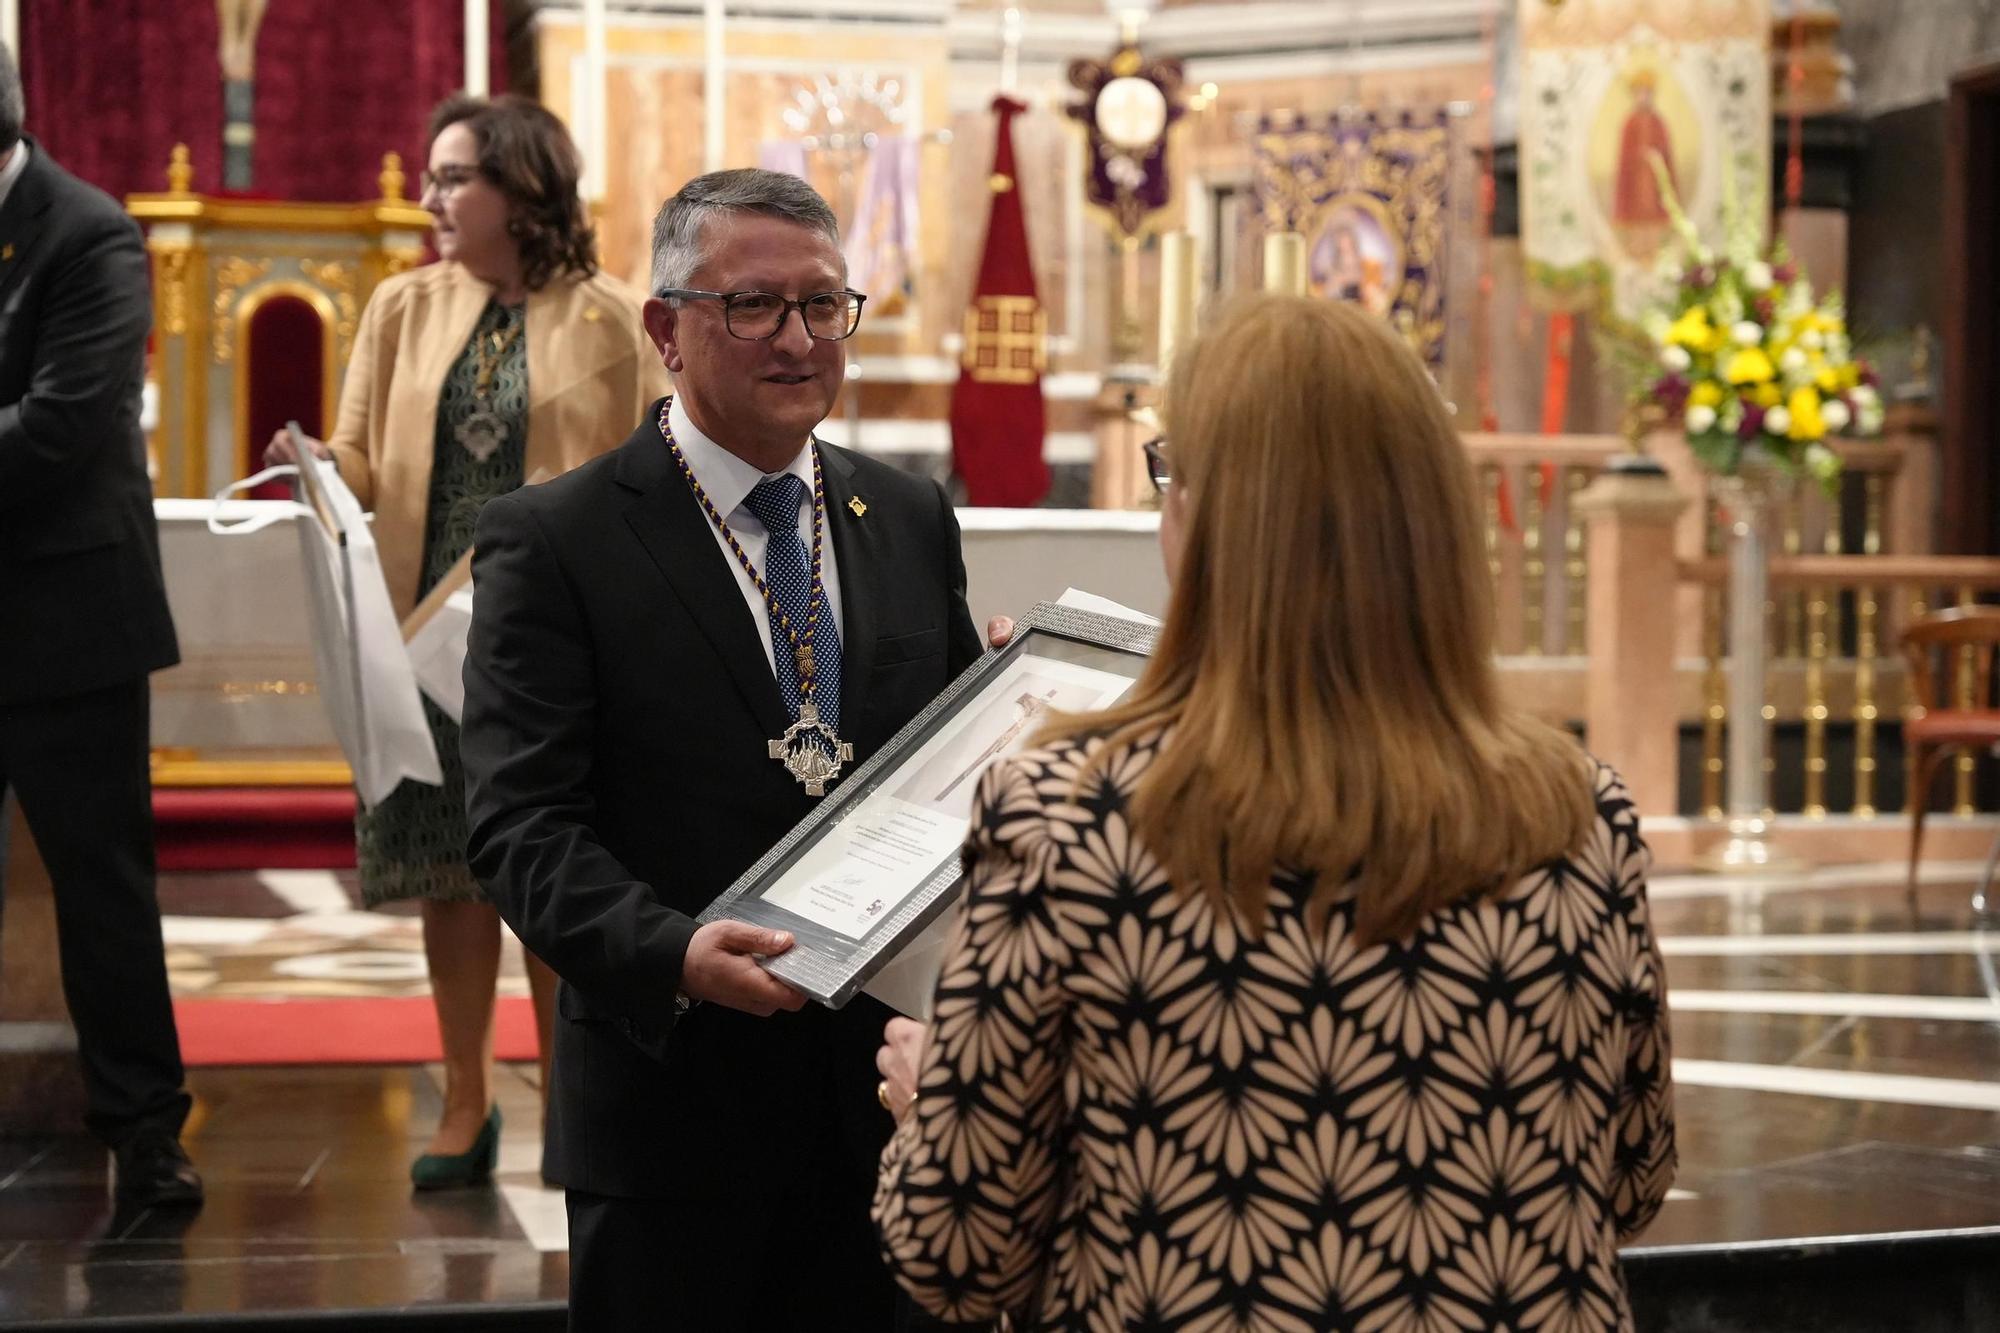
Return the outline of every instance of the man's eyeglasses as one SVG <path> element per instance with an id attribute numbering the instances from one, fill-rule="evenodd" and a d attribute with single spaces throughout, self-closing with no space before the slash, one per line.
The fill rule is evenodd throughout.
<path id="1" fill-rule="evenodd" d="M 421 188 L 420 196 L 435 190 L 441 199 L 450 195 L 463 186 L 479 178 L 482 173 L 476 165 L 452 164 L 440 168 L 436 171 L 425 170 L 420 176 Z"/>
<path id="2" fill-rule="evenodd" d="M 1166 454 L 1166 437 L 1160 436 L 1145 442 L 1142 446 L 1148 477 L 1157 493 L 1164 497 L 1172 483 L 1171 467 Z"/>
<path id="3" fill-rule="evenodd" d="M 846 290 L 815 293 L 793 301 L 770 292 L 744 291 L 725 293 L 676 288 L 662 288 L 654 294 L 661 299 L 722 301 L 727 332 L 742 340 L 763 341 L 777 336 L 791 310 L 796 308 L 809 335 L 815 339 L 837 341 L 850 337 L 858 327 L 866 296 Z"/>

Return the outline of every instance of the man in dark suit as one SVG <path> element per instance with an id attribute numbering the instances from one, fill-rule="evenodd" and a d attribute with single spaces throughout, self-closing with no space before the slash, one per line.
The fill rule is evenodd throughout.
<path id="1" fill-rule="evenodd" d="M 836 223 L 824 201 L 798 178 L 744 169 L 692 180 L 658 216 L 647 326 L 679 390 L 617 450 L 559 479 L 490 503 L 478 521 L 463 738 L 474 871 L 523 942 L 562 976 L 548 1123 L 547 1171 L 568 1190 L 572 1330 L 890 1330 L 898 1307 L 868 1215 L 879 1154 L 892 1128 L 872 1065 L 888 1010 L 865 996 L 837 1012 L 809 1005 L 755 963 L 790 946 L 789 935 L 730 922 L 697 927 L 694 917 L 811 810 L 816 799 L 768 749 L 796 720 L 814 717 L 862 762 L 978 656 L 955 517 L 939 486 L 811 438 L 835 401 L 861 303 L 847 292 Z"/>
<path id="2" fill-rule="evenodd" d="M 149 767 L 149 673 L 179 660 L 165 595 L 138 415 L 150 314 L 147 258 L 139 229 L 109 197 L 64 172 L 21 128 L 22 92 L 11 53 L 0 47 L 0 789 L 12 786 L 50 873 L 56 907 L 63 982 L 77 1036 L 88 1100 L 87 1125 L 116 1152 L 118 1197 L 132 1205 L 199 1203 L 202 1186 L 178 1141 L 189 1108 L 166 974 L 155 886 Z"/>

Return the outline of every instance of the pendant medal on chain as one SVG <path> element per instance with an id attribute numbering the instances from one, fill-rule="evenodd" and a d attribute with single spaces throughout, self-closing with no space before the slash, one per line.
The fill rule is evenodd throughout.
<path id="1" fill-rule="evenodd" d="M 457 425 L 454 434 L 458 442 L 476 461 L 485 462 L 499 450 L 507 435 L 507 423 L 497 413 L 482 407 L 475 410 Z"/>
<path id="2" fill-rule="evenodd" d="M 524 325 L 514 323 L 503 332 L 497 329 L 474 337 L 473 348 L 476 360 L 476 374 L 474 390 L 475 408 L 454 429 L 454 438 L 474 460 L 483 463 L 490 459 L 508 439 L 509 422 L 491 407 L 492 381 L 507 351 L 520 336 Z"/>
<path id="3" fill-rule="evenodd" d="M 814 634 L 825 596 L 819 565 L 823 530 L 824 499 L 817 451 L 813 455 L 812 575 L 806 624 L 802 636 L 705 492 L 679 448 L 669 424 L 670 397 L 662 406 L 657 423 L 667 447 L 701 506 L 765 600 L 770 615 L 784 631 L 793 653 L 800 696 L 797 719 L 778 737 L 767 742 L 768 757 L 779 760 L 810 796 L 824 796 L 827 783 L 837 778 L 844 764 L 853 760 L 854 751 L 820 715 L 815 698 Z"/>

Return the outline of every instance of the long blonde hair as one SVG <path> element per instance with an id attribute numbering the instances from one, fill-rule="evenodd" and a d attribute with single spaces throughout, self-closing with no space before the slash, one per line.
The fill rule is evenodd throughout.
<path id="1" fill-rule="evenodd" d="M 1186 516 L 1182 556 L 1156 652 L 1128 698 L 1104 713 L 1053 718 L 1043 741 L 1104 734 L 1103 759 L 1165 727 L 1168 737 L 1131 796 L 1129 819 L 1176 884 L 1258 924 L 1274 869 L 1316 873 L 1316 911 L 1353 884 L 1357 930 L 1366 941 L 1404 936 L 1430 911 L 1472 892 L 1495 892 L 1580 844 L 1594 815 L 1588 764 L 1571 737 L 1501 703 L 1492 658 L 1494 620 L 1472 469 L 1426 369 L 1381 320 L 1352 305 L 1265 294 L 1229 305 L 1176 362 L 1166 398 L 1169 455 Z"/>

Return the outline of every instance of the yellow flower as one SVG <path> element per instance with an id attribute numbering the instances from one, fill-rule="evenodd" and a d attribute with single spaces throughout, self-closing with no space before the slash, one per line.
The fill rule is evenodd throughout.
<path id="1" fill-rule="evenodd" d="M 1861 381 L 1861 370 L 1858 364 L 1851 362 L 1839 368 L 1839 383 L 1841 388 L 1851 390 L 1857 387 Z"/>
<path id="2" fill-rule="evenodd" d="M 1775 369 L 1768 355 L 1762 348 L 1750 347 L 1738 350 L 1730 359 L 1726 368 L 1725 377 L 1729 383 L 1736 385 L 1758 384 L 1770 381 L 1775 377 Z"/>
<path id="3" fill-rule="evenodd" d="M 1705 379 L 1694 386 L 1689 395 L 1690 406 L 1719 407 L 1725 395 L 1720 385 L 1714 381 Z"/>
<path id="4" fill-rule="evenodd" d="M 1802 387 L 1793 392 L 1788 403 L 1790 417 L 1789 438 L 1795 441 L 1817 441 L 1826 435 L 1826 427 L 1821 410 L 1821 398 L 1812 387 Z"/>
<path id="5" fill-rule="evenodd" d="M 1687 311 L 1668 328 L 1665 339 L 1668 344 L 1681 346 L 1693 352 L 1701 353 L 1712 351 L 1720 342 L 1721 334 L 1710 324 L 1706 307 L 1696 306 Z"/>
<path id="6" fill-rule="evenodd" d="M 1814 378 L 1814 384 L 1821 393 L 1830 394 L 1838 392 L 1843 386 L 1841 380 L 1841 372 L 1828 365 L 1822 365 Z"/>
<path id="7" fill-rule="evenodd" d="M 1752 396 L 1757 405 L 1766 409 L 1776 406 L 1783 400 L 1783 393 L 1775 382 L 1767 382 L 1755 387 Z"/>

